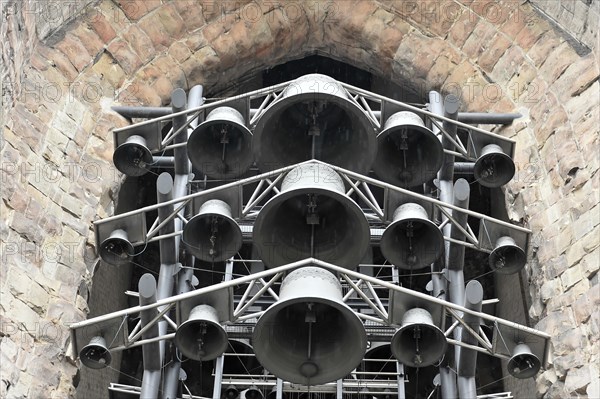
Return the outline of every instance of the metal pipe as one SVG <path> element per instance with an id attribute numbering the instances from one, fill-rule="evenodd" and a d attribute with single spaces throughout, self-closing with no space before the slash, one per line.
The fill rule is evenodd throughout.
<path id="1" fill-rule="evenodd" d="M 514 120 L 522 117 L 521 113 L 488 113 L 466 112 L 459 112 L 458 115 L 458 121 L 469 124 L 489 124 L 506 125 L 511 124 Z"/>
<path id="2" fill-rule="evenodd" d="M 454 165 L 454 169 L 455 173 L 460 174 L 473 174 L 474 170 L 474 167 L 475 163 L 473 162 L 455 162 Z"/>
<path id="3" fill-rule="evenodd" d="M 454 151 L 456 150 L 452 141 L 456 139 L 457 126 L 455 124 L 448 121 L 443 121 L 442 127 L 450 137 L 443 134 L 441 140 L 442 145 L 445 150 Z M 450 94 L 444 98 L 444 116 L 451 120 L 456 120 L 460 104 L 460 100 L 455 96 Z M 454 168 L 454 155 L 445 152 L 443 158 L 444 158 L 441 169 L 438 174 L 438 180 L 448 180 L 452 181 Z"/>
<path id="4" fill-rule="evenodd" d="M 397 389 L 398 399 L 403 399 L 406 397 L 405 390 L 404 382 L 405 378 L 404 369 L 404 365 L 396 360 L 397 383 Z"/>
<path id="5" fill-rule="evenodd" d="M 169 115 L 173 112 L 171 107 L 146 107 L 124 106 L 112 106 L 111 109 L 126 118 L 132 119 L 133 118 L 154 118 Z"/>
<path id="6" fill-rule="evenodd" d="M 151 165 L 147 165 L 149 166 L 154 167 L 173 167 L 174 165 L 174 157 L 168 156 L 153 156 L 153 160 Z"/>
<path id="7" fill-rule="evenodd" d="M 181 362 L 176 360 L 171 362 L 165 367 L 164 374 L 164 383 L 162 395 L 162 399 L 177 399 L 177 394 L 179 383 L 179 378 L 181 367 Z"/>
<path id="8" fill-rule="evenodd" d="M 181 147 L 173 148 L 175 161 L 175 174 L 182 174 L 187 175 L 190 173 L 189 160 L 187 154 L 187 148 Z M 173 90 L 171 98 L 173 113 L 175 114 L 186 109 L 187 107 L 187 99 L 185 91 L 180 88 Z M 177 131 L 188 123 L 187 115 L 179 115 L 173 118 L 173 131 Z M 187 143 L 188 136 L 187 132 L 183 132 L 175 136 L 173 142 L 175 144 L 183 144 Z"/>
<path id="9" fill-rule="evenodd" d="M 144 370 L 143 374 L 142 381 L 141 389 L 139 397 L 142 398 L 157 398 L 160 390 L 161 376 L 161 370 Z"/>
<path id="10" fill-rule="evenodd" d="M 144 345 L 142 348 L 144 370 L 142 382 L 142 390 L 141 397 L 148 398 L 157 398 L 161 379 L 161 349 L 159 341 Z M 147 273 L 140 278 L 138 285 L 140 307 L 141 306 L 156 304 L 157 300 L 156 296 L 157 292 L 156 282 L 154 278 L 151 274 Z M 148 309 L 140 312 L 140 316 L 142 328 L 152 321 L 156 313 L 156 309 Z M 141 336 L 145 339 L 159 337 L 159 332 L 158 325 L 154 324 Z"/>
<path id="11" fill-rule="evenodd" d="M 456 375 L 449 366 L 442 366 L 439 368 L 440 374 L 440 379 L 442 399 L 457 399 Z"/>
<path id="12" fill-rule="evenodd" d="M 464 282 L 451 280 L 453 277 L 464 281 L 464 277 L 456 276 L 457 271 L 462 275 L 464 260 L 465 247 L 450 241 L 449 246 L 449 251 L 447 257 L 447 265 L 451 277 L 450 286 L 450 299 L 453 303 L 464 304 Z M 455 206 L 465 209 L 469 208 L 470 188 L 469 184 L 465 179 L 459 178 L 454 185 L 453 202 Z M 465 213 L 453 212 L 453 218 L 456 223 L 462 227 L 462 232 L 455 224 L 450 224 L 450 238 L 459 241 L 465 240 L 465 235 L 463 232 L 466 228 L 468 217 Z"/>
<path id="13" fill-rule="evenodd" d="M 476 312 L 481 312 L 483 296 L 483 289 L 480 283 L 476 280 L 472 280 L 466 285 L 464 306 L 467 308 Z M 465 377 L 475 377 L 477 352 L 466 348 L 462 348 L 458 364 L 458 375 Z M 471 314 L 464 314 L 463 321 L 473 330 L 478 332 L 481 319 L 475 315 Z M 461 338 L 461 342 L 470 345 L 478 345 L 478 341 L 470 334 L 463 331 Z"/>

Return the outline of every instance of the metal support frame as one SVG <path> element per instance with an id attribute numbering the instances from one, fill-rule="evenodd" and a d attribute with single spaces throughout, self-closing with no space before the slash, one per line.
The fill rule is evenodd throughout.
<path id="1" fill-rule="evenodd" d="M 271 299 L 278 299 L 271 286 L 280 282 L 286 271 L 311 263 L 335 271 L 350 289 L 343 301 L 348 301 L 352 293 L 358 294 L 352 301 L 361 301 L 373 314 L 356 313 L 368 324 L 391 327 L 387 298 L 380 298 L 376 290 L 385 288 L 442 306 L 453 322 L 445 334 L 451 344 L 455 345 L 459 359 L 461 346 L 474 359 L 479 351 L 501 358 L 508 358 L 491 344 L 481 329 L 475 328 L 466 320 L 488 320 L 495 324 L 501 337 L 513 328 L 542 340 L 544 353 L 539 357 L 545 360 L 548 352 L 548 336 L 541 332 L 481 313 L 481 308 L 464 307 L 464 280 L 462 268 L 465 247 L 489 253 L 493 250 L 489 242 L 477 239 L 467 221 L 468 216 L 475 218 L 484 226 L 488 223 L 521 237 L 529 235 L 529 230 L 468 210 L 468 190 L 466 201 L 456 197 L 462 193 L 452 185 L 454 170 L 469 173 L 476 158 L 476 143 L 497 142 L 510 157 L 514 155 L 515 141 L 469 124 L 510 124 L 520 114 L 458 113 L 458 99 L 449 95 L 442 105 L 440 93 L 431 92 L 429 107 L 407 104 L 340 82 L 348 97 L 364 114 L 378 131 L 382 128 L 390 111 L 406 110 L 419 114 L 443 142 L 444 162 L 438 176 L 440 193 L 439 200 L 404 189 L 322 162 L 313 160 L 191 194 L 187 192 L 191 169 L 186 147 L 190 129 L 194 129 L 209 111 L 221 105 L 244 107 L 248 128 L 252 128 L 294 81 L 290 81 L 204 105 L 201 85 L 190 90 L 189 109 L 183 89 L 173 91 L 171 108 L 112 107 L 116 111 L 129 118 L 156 118 L 113 131 L 116 144 L 145 129 L 151 129 L 152 153 L 158 154 L 172 148 L 174 157 L 154 156 L 154 164 L 161 166 L 175 166 L 175 181 L 164 194 L 159 191 L 157 204 L 95 222 L 96 238 L 100 243 L 116 222 L 127 225 L 130 218 L 135 220 L 131 225 L 137 246 L 159 240 L 161 252 L 161 268 L 156 303 L 145 303 L 133 308 L 74 324 L 71 331 L 76 353 L 79 330 L 94 320 L 114 335 L 110 349 L 115 351 L 148 344 L 160 346 L 160 362 L 174 355 L 165 353 L 164 340 L 173 338 L 174 334 L 166 334 L 166 324 L 177 327 L 167 312 L 180 301 L 236 285 L 248 285 L 229 321 L 251 326 L 262 313 L 251 309 L 268 294 Z M 212 195 L 222 190 L 239 189 L 246 185 L 258 183 L 248 202 L 236 204 L 239 208 L 233 212 L 247 237 L 252 228 L 253 219 L 260 210 L 259 204 L 266 196 L 279 193 L 278 185 L 288 171 L 300 164 L 311 163 L 326 165 L 338 172 L 349 188 L 346 195 L 354 195 L 361 199 L 371 228 L 371 242 L 377 242 L 396 205 L 390 198 L 400 198 L 428 204 L 436 215 L 441 215 L 440 227 L 444 234 L 447 258 L 432 265 L 433 296 L 418 293 L 378 279 L 311 258 L 236 279 L 231 279 L 233 262 L 228 261 L 225 282 L 190 292 L 194 272 L 190 268 L 177 271 L 181 266 L 178 261 L 182 227 L 186 222 L 184 210 L 194 210 L 193 200 Z M 180 363 L 175 361 L 165 372 L 163 398 L 173 398 L 176 392 Z M 148 313 L 153 307 L 153 318 L 137 325 L 131 333 L 127 332 L 126 321 L 135 310 Z M 459 369 L 458 390 L 469 398 L 475 397 L 474 381 Z M 442 365 L 440 371 L 444 398 L 456 393 L 456 380 L 449 384 L 450 371 L 446 376 L 441 369 L 449 369 Z M 225 355 L 216 361 L 214 397 L 219 399 Z M 143 387 L 154 389 L 156 382 L 153 369 L 144 371 Z M 159 215 L 148 231 L 140 220 L 145 220 L 147 213 L 156 210 Z M 341 379 L 336 384 L 335 391 L 338 397 L 353 385 Z M 174 126 L 161 141 L 160 128 L 171 120 Z M 371 190 L 376 187 L 384 191 L 384 203 L 379 203 Z M 467 146 L 456 135 L 458 127 L 467 132 Z M 404 397 L 404 379 L 396 383 L 399 397 Z M 277 379 L 277 399 L 281 398 L 285 385 Z M 250 100 L 262 100 L 258 109 L 250 109 Z M 451 284 L 448 290 L 442 271 L 445 267 Z M 173 296 L 174 277 L 177 273 L 177 295 Z M 185 263 L 193 266 L 194 258 L 186 255 Z M 147 332 L 158 327 L 158 334 L 149 337 Z M 403 366 L 398 362 L 397 375 L 403 374 Z M 123 320 L 115 331 L 115 317 Z M 456 156 L 468 161 L 455 163 Z M 445 301 L 445 292 L 449 292 L 450 302 Z M 393 275 L 397 277 L 397 269 L 393 268 Z M 255 284 L 261 285 L 257 292 Z"/>

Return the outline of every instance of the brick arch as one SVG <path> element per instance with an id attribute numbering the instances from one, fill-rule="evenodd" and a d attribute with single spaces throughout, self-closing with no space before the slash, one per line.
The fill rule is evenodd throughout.
<path id="1" fill-rule="evenodd" d="M 553 335 L 554 362 L 537 380 L 539 393 L 558 398 L 578 394 L 598 395 L 592 380 L 597 373 L 598 321 L 591 311 L 597 304 L 598 236 L 598 122 L 599 118 L 598 48 L 583 57 L 528 3 L 457 0 L 434 2 L 325 0 L 276 6 L 267 2 L 233 1 L 214 7 L 221 2 L 181 0 L 104 0 L 93 3 L 43 41 L 37 40 L 35 17 L 25 11 L 11 15 L 7 38 L 16 57 L 8 75 L 17 77 L 7 111 L 2 143 L 2 232 L 6 237 L 1 281 L 6 281 L 1 301 L 7 310 L 2 325 L 51 326 L 53 337 L 40 336 L 39 331 L 16 333 L 3 329 L 8 381 L 0 386 L 0 397 L 65 397 L 73 394 L 72 377 L 77 369 L 67 360 L 68 323 L 86 317 L 87 287 L 95 270 L 91 221 L 114 213 L 112 199 L 121 179 L 112 166 L 112 129 L 128 124 L 109 109 L 114 102 L 148 105 L 168 104 L 172 89 L 201 83 L 210 89 L 265 68 L 316 53 L 349 63 L 422 93 L 432 89 L 461 94 L 465 110 L 519 111 L 525 116 L 512 126 L 497 131 L 517 141 L 517 177 L 504 190 L 509 217 L 534 229 L 535 258 L 526 271 L 532 301 L 529 312 L 533 324 Z M 58 256 L 48 257 L 46 251 L 58 243 L 70 244 Z M 16 46 L 19 29 L 24 29 L 26 46 Z"/>

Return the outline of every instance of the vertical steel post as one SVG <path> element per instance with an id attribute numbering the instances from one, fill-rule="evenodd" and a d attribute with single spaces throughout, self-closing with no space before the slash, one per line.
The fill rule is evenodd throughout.
<path id="1" fill-rule="evenodd" d="M 224 355 L 221 355 L 216 359 L 215 364 L 215 375 L 213 387 L 213 394 L 212 399 L 220 399 L 221 393 L 222 378 L 223 372 Z"/>
<path id="2" fill-rule="evenodd" d="M 342 399 L 343 397 L 343 381 L 342 379 L 338 379 L 336 382 L 336 399 Z"/>
<path id="3" fill-rule="evenodd" d="M 157 398 L 161 381 L 161 369 L 162 359 L 160 355 L 160 346 L 159 342 L 153 342 L 142 346 L 144 372 L 143 373 L 140 398 Z M 157 298 L 157 288 L 155 279 L 151 274 L 147 273 L 141 277 L 138 284 L 139 298 L 139 302 L 140 306 L 148 305 L 156 302 Z M 144 311 L 140 312 L 141 326 L 143 327 L 149 324 L 157 314 L 156 309 L 149 309 Z M 155 324 L 142 334 L 142 339 L 156 338 L 159 334 L 159 329 L 157 324 Z"/>
<path id="4" fill-rule="evenodd" d="M 461 399 L 476 399 L 476 394 L 475 376 L 476 370 L 477 351 L 466 348 L 461 348 L 458 366 L 458 386 L 459 394 Z M 483 288 L 477 280 L 472 280 L 466 286 L 464 300 L 464 307 L 477 312 L 481 312 L 483 296 Z M 474 331 L 478 332 L 481 318 L 470 314 L 464 314 L 463 319 L 468 326 Z M 477 340 L 469 333 L 463 331 L 461 335 L 461 341 L 466 344 L 477 345 Z"/>
<path id="5" fill-rule="evenodd" d="M 276 383 L 276 399 L 283 399 L 283 380 L 279 378 L 277 378 Z"/>
<path id="6" fill-rule="evenodd" d="M 404 365 L 398 361 L 396 362 L 397 380 L 397 387 L 398 399 L 404 399 L 406 398 L 404 381 L 405 381 Z"/>
<path id="7" fill-rule="evenodd" d="M 444 359 L 439 368 L 442 398 L 445 399 L 455 399 L 457 390 L 456 385 L 456 377 L 451 367 L 454 362 L 454 356 L 451 348 L 449 348 Z M 448 264 L 449 242 L 445 240 L 445 255 L 431 265 L 432 275 L 433 296 L 446 300 L 448 293 L 448 282 L 445 276 L 439 273 L 445 269 L 447 271 Z M 449 203 L 453 203 L 453 156 L 445 154 L 441 169 L 438 173 L 438 179 L 439 199 L 444 202 Z M 456 117 L 459 104 L 455 96 L 449 95 L 444 102 L 440 93 L 432 91 L 429 94 L 429 111 L 437 115 L 444 116 L 455 119 Z M 432 125 L 432 131 L 437 135 L 441 135 L 440 140 L 444 149 L 454 150 L 453 144 L 444 136 L 436 125 Z M 444 237 L 450 237 L 451 231 L 451 227 L 450 223 L 446 223 L 442 230 Z M 449 124 L 443 124 L 443 128 L 451 135 L 456 133 L 456 129 Z M 447 222 L 447 217 L 442 214 L 442 221 Z M 445 107 L 449 108 L 445 113 L 444 109 Z"/>

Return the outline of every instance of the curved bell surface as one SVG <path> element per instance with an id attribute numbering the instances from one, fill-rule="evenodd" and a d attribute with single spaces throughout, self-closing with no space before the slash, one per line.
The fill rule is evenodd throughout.
<path id="1" fill-rule="evenodd" d="M 216 108 L 209 113 L 205 121 L 196 127 L 189 137 L 187 146 L 188 156 L 193 166 L 210 177 L 218 179 L 226 179 L 238 177 L 244 174 L 253 163 L 252 140 L 252 133 L 246 126 L 242 114 L 234 108 L 224 106 Z"/>
<path id="2" fill-rule="evenodd" d="M 433 132 L 425 126 L 423 121 L 417 114 L 407 111 L 401 111 L 390 116 L 385 123 L 384 128 L 377 138 L 378 147 L 377 158 L 372 168 L 382 180 L 400 187 L 415 187 L 435 178 L 442 165 L 444 157 L 442 144 Z"/>
<path id="3" fill-rule="evenodd" d="M 175 343 L 179 350 L 188 358 L 199 361 L 205 361 L 214 359 L 224 353 L 227 348 L 228 340 L 227 334 L 225 330 L 219 322 L 217 312 L 214 308 L 208 305 L 198 305 L 191 310 L 188 320 L 181 324 L 176 331 L 175 339 Z"/>
<path id="4" fill-rule="evenodd" d="M 514 348 L 512 356 L 507 365 L 509 373 L 516 378 L 523 379 L 534 377 L 537 374 L 541 367 L 541 362 L 537 356 L 532 353 L 530 348 L 527 344 L 520 343 Z"/>
<path id="5" fill-rule="evenodd" d="M 263 369 L 255 356 L 235 356 L 236 354 L 247 355 L 254 355 L 254 348 L 250 345 L 249 340 L 241 339 L 229 339 L 227 348 L 225 353 L 229 354 L 225 358 L 223 369 L 223 375 L 234 374 L 261 374 Z"/>
<path id="6" fill-rule="evenodd" d="M 215 199 L 204 202 L 200 208 L 196 216 L 189 220 L 183 230 L 183 242 L 186 247 L 196 258 L 209 262 L 217 262 L 226 260 L 236 254 L 240 249 L 242 245 L 242 234 L 241 229 L 232 216 L 231 209 L 228 204 L 220 200 Z"/>
<path id="7" fill-rule="evenodd" d="M 403 364 L 412 367 L 425 367 L 436 363 L 446 352 L 447 342 L 444 332 L 433 323 L 431 314 L 427 310 L 420 308 L 414 308 L 407 311 L 404 315 L 402 325 L 400 329 L 396 331 L 391 341 L 391 350 L 395 357 Z"/>
<path id="8" fill-rule="evenodd" d="M 134 247 L 128 240 L 127 232 L 121 229 L 117 229 L 112 232 L 110 236 L 101 243 L 99 253 L 100 257 L 107 263 L 114 265 L 123 265 L 128 263 L 134 255 Z"/>
<path id="9" fill-rule="evenodd" d="M 494 249 L 489 256 L 488 261 L 491 268 L 495 271 L 502 274 L 512 274 L 517 272 L 523 268 L 527 261 L 525 252 L 519 247 L 511 237 L 507 236 L 503 236 L 498 239 Z"/>
<path id="10" fill-rule="evenodd" d="M 489 144 L 482 148 L 481 154 L 475 162 L 473 173 L 476 180 L 483 186 L 493 188 L 503 186 L 511 180 L 515 173 L 515 165 L 511 157 L 504 153 L 501 147 L 495 144 Z"/>
<path id="11" fill-rule="evenodd" d="M 274 267 L 311 257 L 352 269 L 358 265 L 369 246 L 370 232 L 368 222 L 361 209 L 352 199 L 345 195 L 344 186 L 341 178 L 333 169 L 324 165 L 309 164 L 299 166 L 288 173 L 284 179 L 279 193 L 265 204 L 257 216 L 253 231 L 254 243 L 266 267 Z"/>
<path id="12" fill-rule="evenodd" d="M 318 74 L 310 74 L 298 78 L 283 91 L 279 100 L 272 104 L 259 119 L 254 130 L 256 159 L 259 169 L 264 172 L 311 159 L 317 159 L 364 175 L 369 171 L 374 160 L 377 151 L 375 128 L 360 107 L 351 101 L 347 92 L 341 84 L 329 76 Z"/>
<path id="13" fill-rule="evenodd" d="M 364 360 L 357 369 L 357 376 L 361 376 L 361 372 L 394 373 L 397 371 L 396 367 L 397 359 L 392 355 L 390 343 L 386 342 L 374 342 L 366 352 Z M 393 378 L 388 375 L 370 375 L 366 374 L 358 378 L 373 379 L 388 379 Z M 379 397 L 383 395 L 375 395 Z"/>
<path id="14" fill-rule="evenodd" d="M 444 250 L 444 241 L 442 232 L 434 223 L 429 220 L 426 210 L 420 205 L 415 203 L 407 203 L 398 207 L 394 212 L 393 221 L 385 230 L 381 238 L 380 246 L 382 253 L 386 259 L 401 269 L 412 270 L 428 266 L 440 257 Z"/>
<path id="15" fill-rule="evenodd" d="M 308 385 L 314 385 L 334 381 L 347 375 L 361 362 L 366 349 L 366 333 L 362 322 L 358 317 L 342 300 L 342 290 L 340 282 L 332 273 L 317 267 L 303 267 L 292 272 L 283 280 L 278 301 L 273 305 L 259 318 L 254 331 L 253 340 L 256 356 L 261 364 L 279 378 L 290 382 Z"/>
<path id="16" fill-rule="evenodd" d="M 107 347 L 105 339 L 100 336 L 95 336 L 90 341 L 79 353 L 79 357 L 83 365 L 89 368 L 96 369 L 101 369 L 110 365 L 112 358 L 111 354 Z"/>
<path id="17" fill-rule="evenodd" d="M 229 385 L 224 391 L 224 399 L 236 399 L 239 397 L 240 393 L 236 386 L 232 385 Z"/>
<path id="18" fill-rule="evenodd" d="M 244 394 L 244 398 L 247 399 L 264 399 L 264 396 L 260 390 L 254 385 L 253 385 L 243 392 Z"/>
<path id="19" fill-rule="evenodd" d="M 135 177 L 145 175 L 148 171 L 148 166 L 153 163 L 153 156 L 146 144 L 146 140 L 141 136 L 137 135 L 133 135 L 127 138 L 126 142 L 118 146 L 113 155 L 113 162 L 118 170 L 128 176 Z"/>

